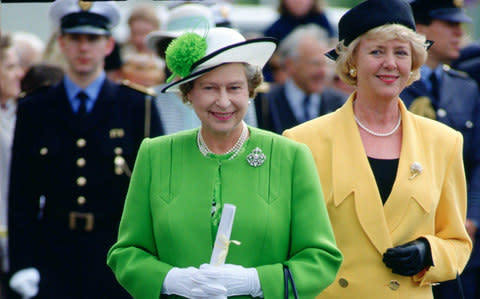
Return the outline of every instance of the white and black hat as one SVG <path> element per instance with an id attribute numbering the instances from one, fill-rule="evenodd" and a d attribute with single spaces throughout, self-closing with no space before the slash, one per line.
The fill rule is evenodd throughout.
<path id="1" fill-rule="evenodd" d="M 165 30 L 156 31 L 149 33 L 146 37 L 146 43 L 148 47 L 156 52 L 161 58 L 165 58 L 165 51 L 171 41 L 188 31 L 189 32 L 195 32 L 203 36 L 211 28 L 215 27 L 214 17 L 210 8 L 201 4 L 191 3 L 187 3 L 173 8 L 168 14 L 166 23 L 164 24 Z"/>
<path id="2" fill-rule="evenodd" d="M 52 20 L 59 28 L 62 33 L 92 34 L 97 35 L 111 35 L 111 29 L 119 23 L 120 15 L 117 5 L 112 1 L 94 1 L 62 0 L 56 0 L 51 5 L 49 13 Z"/>
<path id="3" fill-rule="evenodd" d="M 222 27 L 211 28 L 207 33 L 206 36 L 202 37 L 193 33 L 186 33 L 172 42 L 167 49 L 166 54 L 166 61 L 167 65 L 174 75 L 179 76 L 181 79 L 169 84 L 161 90 L 163 92 L 174 92 L 179 91 L 179 86 L 195 79 L 217 67 L 229 63 L 245 63 L 263 68 L 275 50 L 278 41 L 274 38 L 266 37 L 246 40 L 238 31 L 230 28 Z M 182 37 L 191 37 L 186 35 L 196 35 L 197 42 L 193 43 L 189 40 L 183 44 L 176 44 L 177 39 L 180 43 Z M 180 74 L 176 67 L 179 66 L 185 71 Z M 204 48 L 203 54 L 197 50 Z"/>

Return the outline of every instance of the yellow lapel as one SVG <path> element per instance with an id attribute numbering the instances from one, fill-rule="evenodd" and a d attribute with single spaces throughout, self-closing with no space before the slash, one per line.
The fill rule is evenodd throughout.
<path id="1" fill-rule="evenodd" d="M 339 111 L 338 116 L 340 118 L 338 123 L 342 124 L 342 134 L 338 134 L 335 138 L 334 143 L 334 147 L 338 150 L 334 153 L 333 162 L 333 177 L 334 203 L 337 207 L 345 200 L 355 200 L 355 214 L 362 227 L 369 239 L 381 254 L 388 248 L 392 246 L 392 243 L 385 218 L 382 203 L 375 180 L 374 176 L 369 164 L 358 129 L 353 116 L 353 103 L 354 93 L 347 102 Z"/>
<path id="2" fill-rule="evenodd" d="M 432 192 L 430 187 L 432 178 L 426 169 L 432 169 L 426 167 L 428 162 L 423 143 L 422 131 L 418 128 L 414 117 L 411 113 L 407 111 L 403 103 L 399 100 L 399 105 L 402 116 L 402 127 L 403 133 L 402 146 L 399 164 L 395 181 L 392 191 L 384 207 L 385 215 L 390 232 L 392 232 L 396 229 L 403 219 L 407 219 L 408 208 L 412 200 L 416 201 L 423 209 L 426 213 L 430 212 L 432 204 L 430 197 L 425 194 L 427 192 Z M 411 172 L 415 165 L 422 170 Z"/>

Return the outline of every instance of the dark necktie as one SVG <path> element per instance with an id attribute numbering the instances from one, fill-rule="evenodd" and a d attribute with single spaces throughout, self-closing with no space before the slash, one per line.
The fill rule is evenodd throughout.
<path id="1" fill-rule="evenodd" d="M 81 117 L 86 115 L 87 111 L 86 110 L 86 101 L 88 97 L 86 93 L 82 91 L 80 91 L 77 95 L 77 99 L 79 99 L 80 103 L 79 108 L 77 112 L 77 115 Z"/>
<path id="2" fill-rule="evenodd" d="M 439 89 L 438 79 L 435 73 L 433 71 L 429 78 L 431 83 L 431 93 L 434 98 L 434 101 L 437 102 L 438 100 L 439 93 L 438 89 Z"/>
<path id="3" fill-rule="evenodd" d="M 306 94 L 303 101 L 303 107 L 304 117 L 304 121 L 306 121 L 310 120 L 310 115 L 309 111 L 310 105 L 310 95 Z"/>

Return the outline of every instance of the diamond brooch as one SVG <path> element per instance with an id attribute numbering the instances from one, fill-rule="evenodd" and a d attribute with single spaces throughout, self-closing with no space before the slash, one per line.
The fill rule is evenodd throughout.
<path id="1" fill-rule="evenodd" d="M 257 167 L 261 166 L 265 161 L 266 157 L 262 151 L 259 147 L 257 147 L 253 149 L 251 153 L 247 155 L 246 159 L 250 166 Z"/>

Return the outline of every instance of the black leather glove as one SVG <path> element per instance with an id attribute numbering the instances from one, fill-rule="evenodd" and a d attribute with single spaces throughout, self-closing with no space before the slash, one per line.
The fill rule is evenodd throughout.
<path id="1" fill-rule="evenodd" d="M 387 249 L 387 250 L 383 255 L 383 261 L 387 267 L 391 268 L 393 273 L 408 276 L 414 275 L 426 268 L 433 265 L 430 246 L 428 242 L 425 238 L 421 238 L 396 247 Z"/>

